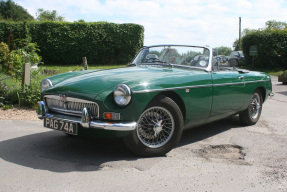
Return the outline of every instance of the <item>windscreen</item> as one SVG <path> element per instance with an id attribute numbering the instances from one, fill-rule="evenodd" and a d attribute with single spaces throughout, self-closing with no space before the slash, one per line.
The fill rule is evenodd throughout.
<path id="1" fill-rule="evenodd" d="M 141 50 L 135 59 L 134 58 L 133 64 L 141 65 L 142 64 L 168 64 L 181 65 L 199 67 L 204 68 L 208 66 L 209 58 L 209 50 L 206 48 L 199 47 L 177 46 L 158 46 L 154 47 L 147 47 Z"/>

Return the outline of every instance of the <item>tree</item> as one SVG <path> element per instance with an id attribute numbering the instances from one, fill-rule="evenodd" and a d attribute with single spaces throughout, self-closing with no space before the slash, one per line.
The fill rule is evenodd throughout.
<path id="1" fill-rule="evenodd" d="M 6 20 L 15 21 L 30 21 L 34 20 L 33 16 L 32 16 L 28 13 L 26 9 L 25 9 L 21 6 L 17 4 L 11 0 L 7 0 L 6 2 L 2 0 L 1 0 L 0 5 L 0 20 L 2 19 Z"/>
<path id="2" fill-rule="evenodd" d="M 45 10 L 41 8 L 40 10 L 39 8 L 36 14 L 37 16 L 36 20 L 39 21 L 65 21 L 65 18 L 62 16 L 58 15 L 56 10 L 48 11 L 50 10 Z"/>
<path id="3" fill-rule="evenodd" d="M 232 51 L 233 50 L 229 47 L 226 47 L 223 46 L 215 48 L 215 51 L 217 49 L 218 56 L 219 55 L 224 55 L 229 56 Z"/>
<path id="4" fill-rule="evenodd" d="M 283 30 L 283 29 L 287 28 L 287 23 L 285 22 L 278 21 L 274 20 L 270 20 L 265 23 L 266 29 L 279 29 Z"/>

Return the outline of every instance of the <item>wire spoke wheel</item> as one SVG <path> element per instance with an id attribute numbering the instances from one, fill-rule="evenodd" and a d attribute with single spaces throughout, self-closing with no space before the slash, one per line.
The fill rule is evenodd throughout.
<path id="1" fill-rule="evenodd" d="M 258 88 L 253 94 L 251 98 L 250 102 L 247 109 L 240 113 L 239 112 L 240 121 L 246 125 L 253 125 L 257 123 L 261 115 L 262 107 L 263 100 L 261 91 Z"/>
<path id="2" fill-rule="evenodd" d="M 175 127 L 174 119 L 171 113 L 166 109 L 162 107 L 156 106 L 157 107 L 152 107 L 148 109 L 144 112 L 143 113 L 139 119 L 138 124 L 137 131 L 137 135 L 140 141 L 146 146 L 152 148 L 157 148 L 162 146 L 166 144 L 171 138 L 173 134 Z"/>
<path id="3" fill-rule="evenodd" d="M 261 106 L 260 103 L 260 96 L 258 94 L 254 94 L 249 105 L 249 112 L 251 116 L 252 119 L 256 119 L 258 117 Z"/>
<path id="4" fill-rule="evenodd" d="M 153 99 L 141 114 L 138 119 L 137 128 L 133 131 L 128 136 L 123 139 L 127 147 L 133 152 L 138 155 L 147 157 L 164 155 L 174 148 L 178 143 L 181 137 L 183 130 L 184 122 L 182 113 L 179 107 L 171 98 L 162 95 L 158 95 L 154 100 Z"/>

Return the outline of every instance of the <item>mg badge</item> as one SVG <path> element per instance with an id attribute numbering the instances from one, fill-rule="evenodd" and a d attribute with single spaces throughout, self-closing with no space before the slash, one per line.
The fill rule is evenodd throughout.
<path id="1" fill-rule="evenodd" d="M 64 108 L 65 109 L 67 109 L 66 98 L 66 96 L 64 95 L 59 95 L 60 97 L 60 101 Z"/>
<path id="2" fill-rule="evenodd" d="M 64 95 L 60 95 L 60 101 L 63 103 L 67 102 L 66 101 L 66 96 Z"/>

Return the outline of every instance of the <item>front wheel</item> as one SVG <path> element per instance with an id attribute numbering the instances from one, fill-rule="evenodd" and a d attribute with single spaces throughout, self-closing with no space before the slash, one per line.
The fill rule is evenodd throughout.
<path id="1" fill-rule="evenodd" d="M 245 124 L 246 125 L 252 125 L 256 124 L 259 119 L 261 115 L 262 107 L 263 100 L 261 92 L 257 89 L 253 94 L 248 107 L 246 110 L 239 114 L 239 115 L 241 122 Z"/>
<path id="2" fill-rule="evenodd" d="M 181 137 L 183 129 L 183 117 L 180 109 L 176 103 L 171 99 L 167 97 L 160 96 L 160 97 L 152 102 L 141 115 L 138 121 L 137 127 L 128 137 L 124 138 L 124 142 L 131 151 L 141 156 L 160 156 L 165 154 L 174 148 L 179 141 Z"/>

